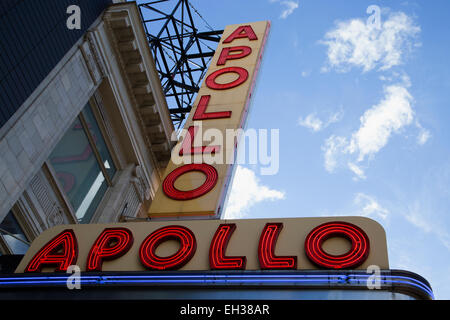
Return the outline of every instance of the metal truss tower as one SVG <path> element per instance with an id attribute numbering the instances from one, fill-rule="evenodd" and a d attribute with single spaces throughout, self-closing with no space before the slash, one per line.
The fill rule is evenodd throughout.
<path id="1" fill-rule="evenodd" d="M 207 70 L 210 61 L 213 56 L 223 30 L 214 30 L 190 3 L 186 0 L 159 0 L 139 2 L 138 5 L 146 34 L 160 78 L 164 93 L 166 97 L 174 126 L 177 130 L 183 125 L 187 115 L 190 111 L 201 82 Z M 199 31 L 195 24 L 192 11 L 206 24 L 207 31 Z"/>

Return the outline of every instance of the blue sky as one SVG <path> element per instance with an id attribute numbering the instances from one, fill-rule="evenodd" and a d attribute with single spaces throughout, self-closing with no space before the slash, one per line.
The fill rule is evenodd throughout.
<path id="1" fill-rule="evenodd" d="M 243 165 L 237 168 L 228 206 L 227 217 L 255 218 L 363 215 L 378 221 L 386 228 L 391 268 L 413 271 L 429 280 L 438 299 L 450 299 L 450 159 L 450 130 L 447 123 L 450 118 L 450 68 L 448 63 L 450 22 L 447 16 L 450 11 L 450 2 L 443 0 L 430 1 L 300 0 L 230 0 L 224 1 L 192 0 L 190 1 L 214 29 L 221 29 L 230 24 L 270 20 L 272 25 L 248 121 L 247 128 L 280 130 L 280 168 L 276 175 L 261 175 L 258 165 Z M 366 10 L 371 4 L 381 8 L 379 25 L 369 24 Z M 198 25 L 205 30 L 200 19 Z"/>

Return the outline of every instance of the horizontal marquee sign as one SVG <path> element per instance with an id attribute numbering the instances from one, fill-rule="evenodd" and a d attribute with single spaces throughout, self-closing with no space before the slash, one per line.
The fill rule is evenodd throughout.
<path id="1" fill-rule="evenodd" d="M 269 270 L 312 269 L 365 269 L 371 265 L 376 265 L 383 269 L 389 269 L 384 229 L 376 222 L 370 219 L 361 217 L 333 217 L 331 218 L 295 218 L 228 220 L 206 220 L 120 223 L 114 224 L 85 224 L 57 226 L 45 231 L 34 241 L 16 270 L 16 273 L 66 271 L 70 265 L 78 265 L 82 271 L 135 271 L 152 270 L 156 271 L 173 270 Z"/>
<path id="2" fill-rule="evenodd" d="M 232 173 L 233 161 L 237 146 L 236 137 L 231 137 L 224 143 L 218 144 L 217 141 L 203 142 L 203 133 L 215 131 L 219 131 L 221 137 L 225 137 L 230 130 L 235 132 L 243 127 L 248 113 L 249 103 L 262 56 L 263 49 L 268 33 L 270 25 L 269 21 L 261 21 L 252 23 L 227 26 L 225 29 L 188 118 L 184 126 L 185 133 L 172 151 L 172 156 L 165 171 L 163 181 L 156 194 L 149 209 L 148 215 L 152 218 L 177 217 L 190 217 L 194 216 L 216 218 L 220 217 Z"/>

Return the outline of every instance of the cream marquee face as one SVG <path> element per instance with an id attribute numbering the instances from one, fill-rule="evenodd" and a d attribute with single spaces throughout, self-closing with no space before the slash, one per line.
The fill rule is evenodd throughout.
<path id="1" fill-rule="evenodd" d="M 123 223 L 119 224 L 68 225 L 55 227 L 44 232 L 34 241 L 15 272 L 45 272 L 66 271 L 70 265 L 78 265 L 82 271 L 137 271 L 152 270 L 156 271 L 175 270 L 185 271 L 222 270 L 257 270 L 366 269 L 373 264 L 382 269 L 389 269 L 384 229 L 376 222 L 370 219 L 361 217 L 331 217 L 329 218 L 291 218 L 269 219 L 227 220 L 209 220 Z"/>
<path id="2" fill-rule="evenodd" d="M 220 217 L 227 189 L 229 185 L 232 172 L 233 163 L 225 160 L 210 164 L 202 161 L 202 156 L 211 156 L 229 159 L 234 156 L 237 146 L 233 139 L 233 143 L 204 145 L 202 142 L 197 143 L 202 130 L 214 129 L 220 131 L 225 138 L 227 130 L 237 130 L 243 127 L 248 111 L 249 104 L 257 72 L 261 61 L 263 48 L 271 25 L 266 21 L 252 23 L 227 26 L 224 31 L 223 35 L 185 125 L 186 134 L 173 150 L 172 157 L 165 172 L 163 183 L 158 190 L 149 210 L 149 216 L 153 218 L 176 217 Z M 179 161 L 179 157 L 186 159 L 190 161 Z M 200 161 L 195 160 L 199 155 Z"/>

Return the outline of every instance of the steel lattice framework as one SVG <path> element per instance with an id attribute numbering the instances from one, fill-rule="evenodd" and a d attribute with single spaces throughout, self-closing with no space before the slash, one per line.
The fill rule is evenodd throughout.
<path id="1" fill-rule="evenodd" d="M 190 111 L 201 82 L 207 70 L 210 61 L 213 56 L 223 30 L 214 30 L 203 18 L 188 0 L 178 0 L 174 1 L 164 0 L 156 0 L 143 2 L 138 4 L 144 27 L 160 78 L 163 90 L 167 100 L 172 120 L 176 129 L 180 128 Z M 200 32 L 195 25 L 192 10 L 204 22 L 209 30 Z M 176 6 L 171 7 L 172 3 Z"/>

